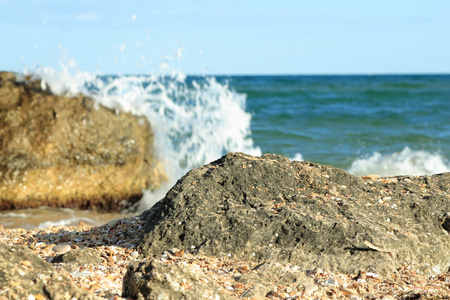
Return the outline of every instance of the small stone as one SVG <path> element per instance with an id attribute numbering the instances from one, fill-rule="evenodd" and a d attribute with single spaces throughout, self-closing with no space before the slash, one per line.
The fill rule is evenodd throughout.
<path id="1" fill-rule="evenodd" d="M 134 259 L 136 259 L 137 258 L 139 254 L 138 251 L 134 251 L 129 255 Z"/>
<path id="2" fill-rule="evenodd" d="M 369 277 L 375 278 L 379 277 L 379 274 L 371 272 L 366 273 L 366 276 Z"/>
<path id="3" fill-rule="evenodd" d="M 313 284 L 309 285 L 306 285 L 304 289 L 305 293 L 310 294 L 311 294 L 316 291 L 317 291 L 319 287 L 317 285 Z"/>
<path id="4" fill-rule="evenodd" d="M 60 253 L 65 253 L 70 251 L 71 250 L 71 246 L 67 244 L 63 244 L 65 245 L 58 245 L 54 246 L 52 250 L 55 252 Z"/>
<path id="5" fill-rule="evenodd" d="M 398 180 L 395 178 L 389 178 L 387 179 L 383 178 L 379 180 L 384 183 L 398 183 Z"/>
<path id="6" fill-rule="evenodd" d="M 354 295 L 358 295 L 358 292 L 357 291 L 352 289 L 347 289 L 345 288 L 340 291 L 346 296 Z"/>
<path id="7" fill-rule="evenodd" d="M 337 285 L 337 281 L 335 279 L 331 278 L 330 278 L 323 284 L 326 286 L 335 286 Z"/>
<path id="8" fill-rule="evenodd" d="M 370 174 L 360 177 L 365 180 L 371 180 L 375 181 L 379 179 L 380 177 L 380 175 L 376 174 Z"/>
<path id="9" fill-rule="evenodd" d="M 23 260 L 25 261 L 20 261 L 21 265 L 28 267 L 31 266 L 31 262 L 28 260 Z"/>

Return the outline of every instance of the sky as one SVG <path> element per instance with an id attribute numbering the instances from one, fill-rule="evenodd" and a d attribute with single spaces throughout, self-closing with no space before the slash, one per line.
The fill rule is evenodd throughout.
<path id="1" fill-rule="evenodd" d="M 42 66 L 58 69 L 61 62 L 70 63 L 81 71 L 102 74 L 137 74 L 160 73 L 173 68 L 188 74 L 206 75 L 211 74 L 235 75 L 282 74 L 361 74 L 450 73 L 450 0 L 379 0 L 375 1 L 359 0 L 216 0 L 212 1 L 196 0 L 132 0 L 128 1 L 104 0 L 0 0 L 0 70 L 20 72 Z"/>

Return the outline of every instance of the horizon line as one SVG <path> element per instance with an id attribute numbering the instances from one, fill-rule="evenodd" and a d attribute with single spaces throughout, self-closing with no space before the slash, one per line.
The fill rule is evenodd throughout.
<path id="1" fill-rule="evenodd" d="M 253 77 L 260 76 L 425 76 L 446 75 L 450 75 L 450 72 L 445 73 L 443 72 L 435 72 L 437 73 L 426 72 L 420 73 L 422 72 L 406 73 L 408 72 L 402 73 L 403 72 L 391 73 L 388 72 L 384 73 L 258 73 L 253 73 L 244 74 L 246 73 L 228 74 L 217 73 L 215 74 L 200 74 L 186 73 L 185 76 L 220 76 L 218 77 L 227 76 L 231 76 L 235 77 L 242 76 L 255 76 Z"/>
<path id="2" fill-rule="evenodd" d="M 353 73 L 233 73 L 214 73 L 208 74 L 190 73 L 186 73 L 182 72 L 185 76 L 200 77 L 253 77 L 276 76 L 343 76 L 450 76 L 450 71 L 448 72 L 385 72 L 381 72 Z M 119 72 L 115 73 L 106 72 L 108 73 L 92 72 L 97 75 L 104 76 L 124 76 L 143 76 L 151 74 L 155 73 L 123 73 Z M 0 72 L 10 72 L 18 74 L 23 74 L 23 72 L 10 71 L 6 70 L 0 70 Z M 165 74 L 161 73 L 160 75 L 170 76 L 170 74 Z"/>

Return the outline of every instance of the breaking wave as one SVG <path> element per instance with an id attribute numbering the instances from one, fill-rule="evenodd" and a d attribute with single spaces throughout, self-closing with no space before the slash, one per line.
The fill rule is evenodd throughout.
<path id="1" fill-rule="evenodd" d="M 41 85 L 44 90 L 48 88 L 55 94 L 73 96 L 81 93 L 95 99 L 97 103 L 114 110 L 119 110 L 146 117 L 150 123 L 155 135 L 155 147 L 158 157 L 169 177 L 169 182 L 157 192 L 145 191 L 140 211 L 150 207 L 164 195 L 177 179 L 191 169 L 212 161 L 229 151 L 240 151 L 255 155 L 261 155 L 261 150 L 253 144 L 250 130 L 251 114 L 245 111 L 246 96 L 231 90 L 227 83 L 220 83 L 213 77 L 200 77 L 190 80 L 181 72 L 173 70 L 170 74 L 158 75 L 153 74 L 137 76 L 122 75 L 118 76 L 102 76 L 74 70 L 74 64 L 61 65 L 61 70 L 44 67 L 40 67 L 30 72 L 33 79 L 42 79 Z"/>

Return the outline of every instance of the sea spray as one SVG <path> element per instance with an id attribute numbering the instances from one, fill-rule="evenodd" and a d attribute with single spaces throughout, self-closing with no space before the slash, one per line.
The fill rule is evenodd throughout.
<path id="1" fill-rule="evenodd" d="M 175 71 L 168 75 L 116 76 L 100 76 L 71 69 L 63 65 L 61 71 L 43 67 L 33 70 L 34 79 L 41 79 L 41 85 L 44 89 L 48 88 L 55 94 L 65 94 L 71 96 L 81 93 L 91 97 L 99 104 L 114 110 L 118 113 L 122 111 L 146 117 L 150 123 L 155 135 L 155 150 L 169 177 L 169 182 L 158 191 L 145 191 L 143 201 L 141 201 L 140 210 L 149 208 L 164 195 L 177 179 L 191 169 L 214 160 L 230 151 L 240 151 L 256 155 L 261 155 L 261 150 L 253 145 L 250 129 L 251 114 L 245 111 L 246 95 L 231 91 L 227 83 L 220 83 L 213 77 L 206 77 L 195 80 L 187 80 L 186 76 L 179 71 Z"/>
<path id="2" fill-rule="evenodd" d="M 422 150 L 412 150 L 408 147 L 405 147 L 402 151 L 384 155 L 378 152 L 374 152 L 371 156 L 357 159 L 353 162 L 348 171 L 355 175 L 378 174 L 382 176 L 399 175 L 430 175 L 450 171 L 450 164 L 438 153 L 432 153 Z"/>
<path id="3" fill-rule="evenodd" d="M 293 161 L 304 161 L 304 159 L 301 153 L 297 153 L 291 158 L 289 158 Z"/>
<path id="4" fill-rule="evenodd" d="M 160 199 L 179 177 L 189 170 L 218 158 L 227 151 L 241 151 L 256 155 L 261 155 L 260 145 L 265 153 L 282 154 L 296 160 L 309 160 L 343 168 L 355 175 L 375 173 L 382 175 L 423 175 L 449 171 L 446 120 L 444 113 L 447 109 L 448 77 L 348 77 L 342 76 L 320 77 L 285 77 L 281 76 L 257 77 L 231 77 L 230 86 L 224 78 L 204 77 L 188 78 L 176 69 L 164 75 L 153 74 L 142 76 L 99 76 L 74 70 L 75 63 L 71 61 L 62 65 L 61 71 L 48 68 L 39 68 L 33 71 L 35 77 L 44 79 L 42 86 L 58 94 L 64 93 L 74 95 L 80 92 L 96 99 L 98 103 L 110 108 L 147 116 L 152 125 L 155 135 L 155 148 L 171 179 L 167 186 L 155 192 L 144 191 L 146 200 L 143 209 Z M 412 80 L 419 81 L 420 85 L 410 86 L 402 84 Z M 420 97 L 411 97 L 411 93 L 424 96 L 423 103 Z M 365 91 L 379 90 L 380 96 Z M 329 93 L 334 97 L 322 99 L 323 95 Z M 355 157 L 355 153 L 367 153 L 363 156 Z M 400 144 L 404 150 L 395 153 Z M 249 131 L 251 120 L 253 133 Z"/>

